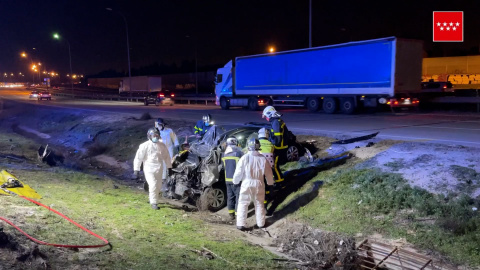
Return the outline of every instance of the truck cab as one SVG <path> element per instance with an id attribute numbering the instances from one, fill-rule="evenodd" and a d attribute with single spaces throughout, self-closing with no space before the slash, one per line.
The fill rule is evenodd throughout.
<path id="1" fill-rule="evenodd" d="M 223 109 L 228 109 L 230 105 L 229 102 L 230 102 L 229 98 L 233 96 L 233 90 L 232 86 L 233 84 L 232 65 L 232 59 L 223 67 L 218 69 L 215 79 L 215 87 L 216 101 L 216 105 L 220 105 Z"/>

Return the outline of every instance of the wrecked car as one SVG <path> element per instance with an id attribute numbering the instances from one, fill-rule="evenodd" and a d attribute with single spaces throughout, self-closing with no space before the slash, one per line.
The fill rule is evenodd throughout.
<path id="1" fill-rule="evenodd" d="M 173 161 L 173 165 L 172 174 L 168 177 L 166 187 L 164 187 L 164 195 L 168 198 L 172 198 L 184 202 L 191 201 L 201 210 L 217 211 L 225 207 L 227 200 L 225 178 L 223 166 L 221 160 L 222 154 L 225 150 L 226 146 L 226 139 L 231 136 L 235 136 L 239 142 L 239 146 L 246 152 L 246 145 L 248 140 L 253 137 L 258 138 L 258 131 L 262 126 L 252 124 L 245 126 L 236 128 L 226 131 L 217 125 L 211 127 L 201 140 L 190 144 L 190 148 L 178 154 Z M 309 160 L 312 159 L 308 145 L 295 142 L 292 145 L 287 157 L 288 161 L 296 161 L 302 156 Z"/>

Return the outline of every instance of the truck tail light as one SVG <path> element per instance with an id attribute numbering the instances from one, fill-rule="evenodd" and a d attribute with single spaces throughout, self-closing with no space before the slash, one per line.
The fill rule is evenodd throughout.
<path id="1" fill-rule="evenodd" d="M 386 104 L 389 105 L 398 105 L 399 103 L 397 99 L 393 98 L 394 99 L 389 99 Z"/>

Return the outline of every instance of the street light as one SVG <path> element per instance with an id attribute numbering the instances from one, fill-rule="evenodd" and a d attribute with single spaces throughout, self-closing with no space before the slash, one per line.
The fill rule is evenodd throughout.
<path id="1" fill-rule="evenodd" d="M 27 58 L 28 55 L 24 52 L 23 52 L 20 54 L 22 58 Z M 35 84 L 34 79 L 35 72 L 34 74 L 32 71 L 32 83 Z M 32 63 L 33 66 L 33 61 L 31 57 L 28 57 L 30 58 L 30 62 Z"/>
<path id="2" fill-rule="evenodd" d="M 126 18 L 121 12 L 117 11 L 116 12 L 124 19 L 126 30 L 127 48 L 127 55 L 128 65 L 129 83 L 129 94 L 131 97 L 132 93 L 132 87 L 131 89 L 132 83 L 131 72 L 130 57 L 129 38 L 128 30 L 128 26 Z M 107 11 L 113 11 L 113 9 L 111 8 L 106 8 Z"/>
<path id="3" fill-rule="evenodd" d="M 67 42 L 69 50 L 69 54 L 70 70 L 70 74 L 74 73 L 72 71 L 71 51 L 71 49 L 69 41 L 67 39 L 63 39 Z M 72 98 L 74 98 L 73 81 L 72 77 L 70 77 L 71 82 L 71 86 Z M 53 36 L 53 38 L 59 40 L 60 38 L 59 34 L 58 33 L 54 33 Z"/>

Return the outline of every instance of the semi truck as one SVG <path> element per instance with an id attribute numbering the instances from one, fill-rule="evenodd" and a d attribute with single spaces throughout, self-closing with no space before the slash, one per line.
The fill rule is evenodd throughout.
<path id="1" fill-rule="evenodd" d="M 137 95 L 145 95 L 146 93 L 160 91 L 162 90 L 162 77 L 144 76 L 136 76 L 129 78 L 130 77 L 125 77 L 120 81 L 119 90 L 120 95 L 132 94 Z M 130 84 L 130 79 L 132 80 Z"/>
<path id="2" fill-rule="evenodd" d="M 130 77 L 125 77 L 120 80 L 119 91 L 119 95 L 125 95 L 131 92 L 135 95 L 146 95 L 147 93 L 166 90 L 182 92 L 186 94 L 198 92 L 212 94 L 214 90 L 213 79 L 215 76 L 215 71 L 210 71 L 206 72 L 187 73 L 171 74 L 167 74 L 155 76 L 139 76 L 131 77 L 132 81 L 131 87 L 132 89 L 130 92 Z"/>
<path id="3" fill-rule="evenodd" d="M 333 113 L 340 111 L 346 114 L 350 114 L 360 107 L 376 107 L 384 104 L 393 107 L 418 107 L 419 103 L 417 96 L 421 90 L 423 42 L 416 40 L 389 37 L 378 39 L 272 53 L 237 57 L 217 70 L 215 82 L 216 104 L 225 109 L 232 107 L 245 107 L 251 110 L 257 110 L 266 105 L 306 107 L 310 111 L 322 110 L 326 113 Z"/>

